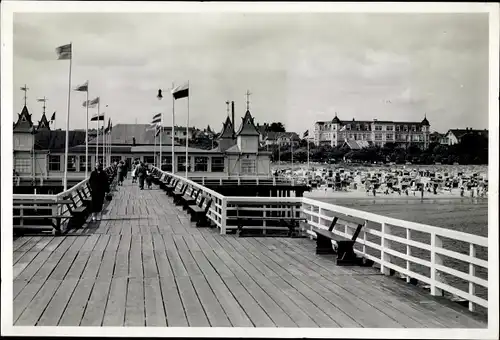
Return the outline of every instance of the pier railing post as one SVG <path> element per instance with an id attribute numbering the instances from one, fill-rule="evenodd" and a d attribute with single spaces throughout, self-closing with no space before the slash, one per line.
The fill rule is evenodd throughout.
<path id="1" fill-rule="evenodd" d="M 443 261 L 442 258 L 435 250 L 442 247 L 442 242 L 441 238 L 434 233 L 431 233 L 431 269 L 430 273 L 431 279 L 431 295 L 436 296 L 440 296 L 443 294 L 442 290 L 437 287 L 435 283 L 439 281 L 439 273 L 438 273 L 435 265 L 442 265 Z"/>
<path id="2" fill-rule="evenodd" d="M 226 234 L 227 212 L 227 199 L 224 195 L 221 200 L 221 210 L 220 215 L 221 217 L 220 234 Z"/>
<path id="3" fill-rule="evenodd" d="M 391 258 L 389 254 L 385 252 L 385 249 L 390 249 L 390 240 L 386 239 L 385 236 L 387 234 L 391 234 L 391 227 L 384 222 L 381 227 L 381 269 L 380 267 L 381 272 L 385 275 L 390 275 L 390 268 L 386 267 L 385 263 L 390 263 Z"/>
<path id="4" fill-rule="evenodd" d="M 473 296 L 475 295 L 475 283 L 471 281 L 469 281 L 469 294 Z M 469 265 L 469 275 L 474 276 L 475 276 L 476 272 L 476 268 L 472 261 Z M 476 257 L 476 247 L 475 245 L 471 243 L 470 248 L 469 255 L 474 258 Z M 475 303 L 469 301 L 469 310 L 473 313 L 476 309 Z"/>
<path id="5" fill-rule="evenodd" d="M 411 239 L 411 229 L 406 229 L 406 237 L 407 241 L 410 241 Z M 408 260 L 406 260 L 406 268 L 408 272 L 411 272 L 411 262 Z M 406 247 L 406 252 L 407 256 L 411 256 L 411 249 L 410 245 L 407 244 Z M 408 276 L 406 276 L 406 280 L 408 284 L 409 283 L 411 278 Z"/>

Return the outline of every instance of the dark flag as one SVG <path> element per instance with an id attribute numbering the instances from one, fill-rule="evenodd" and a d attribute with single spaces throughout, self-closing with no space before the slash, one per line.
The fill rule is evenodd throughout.
<path id="1" fill-rule="evenodd" d="M 187 97 L 189 96 L 189 87 L 188 83 L 185 84 L 177 87 L 172 90 L 172 94 L 175 100 Z"/>

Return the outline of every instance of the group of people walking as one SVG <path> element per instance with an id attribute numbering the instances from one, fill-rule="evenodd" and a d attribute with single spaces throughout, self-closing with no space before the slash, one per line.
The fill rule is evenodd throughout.
<path id="1" fill-rule="evenodd" d="M 91 195 L 92 199 L 91 204 L 91 209 L 92 215 L 91 217 L 92 223 L 101 219 L 103 205 L 106 195 L 110 193 L 110 181 L 114 180 L 114 175 L 117 174 L 117 184 L 123 187 L 123 183 L 127 176 L 129 169 L 127 163 L 122 160 L 112 165 L 112 177 L 104 169 L 102 163 L 97 163 L 95 169 L 90 173 L 89 183 L 91 190 Z M 132 174 L 132 183 L 137 183 L 138 180 L 140 190 L 144 190 L 144 184 L 146 184 L 148 189 L 152 189 L 152 173 L 149 164 L 136 160 L 133 165 Z"/>

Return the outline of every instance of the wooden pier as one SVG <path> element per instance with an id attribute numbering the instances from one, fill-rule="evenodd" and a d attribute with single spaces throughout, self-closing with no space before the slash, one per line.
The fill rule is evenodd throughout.
<path id="1" fill-rule="evenodd" d="M 14 239 L 13 248 L 13 323 L 18 326 L 160 326 L 221 327 L 342 327 L 393 328 L 487 328 L 487 321 L 448 299 L 438 297 L 393 277 L 384 275 L 374 267 L 336 267 L 333 255 L 315 255 L 315 242 L 306 238 L 245 238 L 221 234 L 218 228 L 197 228 L 186 213 L 156 186 L 151 190 L 141 190 L 128 179 L 105 209 L 102 222 L 88 224 L 64 236 L 25 236 Z"/>

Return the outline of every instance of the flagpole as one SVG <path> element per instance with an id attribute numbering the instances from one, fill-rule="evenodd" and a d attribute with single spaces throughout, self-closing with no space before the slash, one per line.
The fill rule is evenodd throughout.
<path id="1" fill-rule="evenodd" d="M 171 153 L 172 163 L 171 161 L 172 169 L 172 173 L 175 174 L 175 154 L 174 150 L 175 142 L 175 99 L 172 95 L 172 141 Z M 174 83 L 172 83 L 172 91 L 174 88 Z"/>
<path id="2" fill-rule="evenodd" d="M 159 167 L 161 171 L 162 167 L 162 142 L 163 124 L 163 113 L 161 113 L 160 130 L 159 147 L 159 155 L 160 159 L 159 162 L 160 166 Z M 156 135 L 156 128 L 155 130 L 155 137 Z"/>
<path id="3" fill-rule="evenodd" d="M 102 134 L 103 138 L 102 145 L 103 165 L 104 167 L 106 163 L 105 146 L 105 130 L 104 126 L 105 122 L 105 112 L 103 112 L 103 129 Z"/>
<path id="4" fill-rule="evenodd" d="M 185 176 L 187 180 L 188 177 L 188 168 L 189 164 L 188 151 L 189 131 L 189 97 L 190 97 L 189 93 L 188 91 L 187 103 L 187 115 L 186 134 L 186 149 L 185 154 L 186 152 Z M 189 92 L 189 79 L 188 81 L 188 90 Z"/>
<path id="5" fill-rule="evenodd" d="M 86 156 L 85 175 L 85 178 L 88 178 L 88 167 L 89 163 L 88 158 L 88 107 L 89 105 L 88 100 L 89 96 L 88 91 L 88 82 L 87 82 L 86 101 L 86 150 L 85 148 Z"/>
<path id="6" fill-rule="evenodd" d="M 157 130 L 155 126 L 154 133 L 154 166 L 158 167 L 157 157 L 156 148 L 157 135 L 156 137 Z"/>
<path id="7" fill-rule="evenodd" d="M 98 163 L 99 151 L 99 127 L 100 109 L 100 98 L 99 98 L 97 114 L 97 127 L 96 144 L 96 164 Z"/>
<path id="8" fill-rule="evenodd" d="M 68 160 L 69 138 L 69 128 L 70 106 L 70 102 L 71 86 L 71 82 L 72 60 L 72 44 L 70 41 L 71 50 L 71 54 L 69 66 L 69 75 L 68 102 L 68 107 L 67 116 L 66 127 L 65 154 L 65 160 L 64 181 L 64 191 L 68 190 L 67 189 L 67 180 L 68 164 Z"/>

